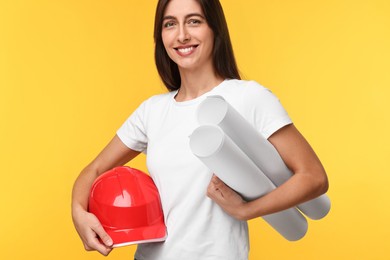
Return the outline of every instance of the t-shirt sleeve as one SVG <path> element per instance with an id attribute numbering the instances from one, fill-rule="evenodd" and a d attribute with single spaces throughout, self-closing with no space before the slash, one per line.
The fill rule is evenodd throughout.
<path id="1" fill-rule="evenodd" d="M 282 105 L 280 101 L 269 89 L 265 88 L 254 81 L 250 81 L 248 86 L 246 95 L 246 99 L 251 105 L 252 109 L 251 113 L 253 117 L 252 121 L 256 129 L 258 129 L 265 138 L 267 139 L 275 132 L 283 127 L 292 123 L 292 121 L 284 107 Z"/>
<path id="2" fill-rule="evenodd" d="M 124 144 L 129 148 L 136 151 L 142 152 L 146 152 L 147 146 L 147 137 L 145 125 L 146 109 L 146 102 L 144 102 L 136 109 L 122 125 L 117 131 L 117 135 Z"/>

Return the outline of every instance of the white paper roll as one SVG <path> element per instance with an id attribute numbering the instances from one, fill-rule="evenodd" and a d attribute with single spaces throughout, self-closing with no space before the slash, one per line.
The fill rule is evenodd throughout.
<path id="1" fill-rule="evenodd" d="M 220 96 L 208 96 L 200 105 L 197 112 L 198 120 L 200 124 L 205 124 L 218 125 L 250 159 L 257 167 L 261 169 L 266 176 L 278 187 L 292 176 L 292 172 L 287 168 L 279 154 L 272 144 L 266 139 L 242 116 L 227 102 Z M 302 211 L 307 216 L 312 219 L 320 219 L 327 215 L 330 209 L 330 200 L 326 193 L 316 198 L 307 202 L 297 205 L 298 209 Z"/>
<path id="2" fill-rule="evenodd" d="M 258 198 L 275 189 L 275 186 L 247 156 L 243 152 L 218 126 L 204 125 L 196 129 L 190 137 L 190 147 L 193 153 L 197 157 L 226 184 L 239 193 L 246 199 L 251 200 Z M 307 221 L 303 215 L 295 208 L 292 208 L 272 214 L 263 217 L 272 227 L 288 240 L 293 241 L 300 239 L 306 234 L 308 226 Z"/>

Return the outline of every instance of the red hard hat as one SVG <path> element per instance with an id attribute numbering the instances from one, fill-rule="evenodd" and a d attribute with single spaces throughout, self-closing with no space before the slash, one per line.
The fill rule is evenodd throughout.
<path id="1" fill-rule="evenodd" d="M 165 240 L 167 234 L 159 195 L 158 191 L 151 177 L 140 171 L 126 166 L 121 166 L 108 171 L 104 173 L 95 180 L 92 186 L 89 199 L 89 212 L 93 213 L 99 220 L 105 230 L 112 239 L 115 247 L 134 244 L 163 241 Z"/>

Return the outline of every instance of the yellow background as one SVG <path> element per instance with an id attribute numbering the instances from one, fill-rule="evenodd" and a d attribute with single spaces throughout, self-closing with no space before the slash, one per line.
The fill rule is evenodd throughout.
<path id="1" fill-rule="evenodd" d="M 141 101 L 153 94 L 165 92 L 154 67 L 152 30 L 156 1 L 109 0 L 0 0 L 0 167 L 0 259 L 102 259 L 97 252 L 85 252 L 72 224 L 70 214 L 70 195 L 73 182 L 79 172 L 107 143 L 121 124 Z M 222 0 L 239 66 L 244 78 L 256 80 L 269 88 L 279 97 L 298 127 L 311 143 L 320 157 L 328 172 L 330 183 L 329 195 L 333 203 L 331 213 L 321 221 L 309 221 L 309 231 L 305 238 L 297 242 L 287 242 L 260 219 L 250 221 L 251 245 L 250 259 L 390 259 L 388 241 L 390 234 L 389 142 L 390 82 L 390 2 L 386 0 L 338 0 L 320 1 L 298 0 L 294 1 Z M 132 259 L 135 245 L 114 250 L 108 259 Z M 144 157 L 139 157 L 130 165 L 145 170 Z"/>

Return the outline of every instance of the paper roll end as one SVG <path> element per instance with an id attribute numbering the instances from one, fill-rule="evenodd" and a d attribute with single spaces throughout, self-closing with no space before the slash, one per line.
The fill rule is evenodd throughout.
<path id="1" fill-rule="evenodd" d="M 222 96 L 209 96 L 200 104 L 197 110 L 197 119 L 200 124 L 210 124 L 217 125 L 224 119 L 226 114 L 228 110 L 228 104 Z"/>
<path id="2" fill-rule="evenodd" d="M 190 148 L 193 154 L 199 157 L 207 157 L 213 154 L 220 149 L 224 141 L 225 136 L 223 132 L 219 127 L 210 125 L 205 125 L 197 128 L 190 136 Z"/>
<path id="3" fill-rule="evenodd" d="M 329 197 L 325 194 L 322 195 L 314 199 L 304 203 L 298 205 L 298 209 L 308 217 L 313 220 L 319 220 L 323 218 L 329 213 L 331 206 L 331 202 Z"/>

